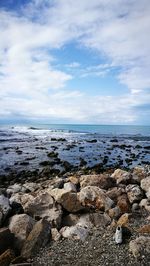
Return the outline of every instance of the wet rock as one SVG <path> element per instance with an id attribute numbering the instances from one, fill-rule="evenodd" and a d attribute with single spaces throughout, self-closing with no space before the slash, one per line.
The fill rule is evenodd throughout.
<path id="1" fill-rule="evenodd" d="M 9 204 L 9 199 L 2 194 L 1 196 L 0 194 L 0 210 L 1 216 L 0 214 L 1 218 L 1 223 L 4 221 L 11 210 L 10 203 Z"/>
<path id="2" fill-rule="evenodd" d="M 134 240 L 130 241 L 129 245 L 129 249 L 132 253 L 134 257 L 139 258 L 143 256 L 144 255 L 150 255 L 150 248 L 149 250 L 150 244 L 150 237 L 142 236 L 139 237 Z"/>
<path id="3" fill-rule="evenodd" d="M 64 184 L 64 189 L 71 192 L 77 192 L 76 187 L 73 183 L 69 182 L 68 182 Z"/>
<path id="4" fill-rule="evenodd" d="M 130 204 L 128 198 L 126 194 L 122 194 L 122 195 L 118 197 L 117 204 L 117 205 L 120 209 L 122 213 L 125 213 L 130 211 Z"/>
<path id="5" fill-rule="evenodd" d="M 126 188 L 127 195 L 130 203 L 133 204 L 131 203 L 139 202 L 143 197 L 143 193 L 139 186 L 135 184 L 136 185 L 129 184 Z"/>
<path id="6" fill-rule="evenodd" d="M 83 207 L 81 205 L 80 201 L 79 201 L 77 193 L 68 191 L 64 189 L 57 189 L 57 188 L 50 191 L 51 195 L 55 200 L 55 201 L 63 206 L 63 208 L 70 212 L 76 212 L 83 209 Z"/>
<path id="7" fill-rule="evenodd" d="M 116 183 L 118 184 L 122 183 L 125 184 L 129 183 L 130 179 L 131 181 L 131 176 L 130 172 L 125 171 L 120 169 L 116 169 L 112 175 L 110 176 L 115 179 L 116 179 Z"/>
<path id="8" fill-rule="evenodd" d="M 40 248 L 45 246 L 48 242 L 50 239 L 50 224 L 47 220 L 43 219 L 39 221 L 34 225 L 34 226 L 32 230 L 28 236 L 24 244 L 21 252 L 21 256 L 24 258 L 29 258 L 38 252 Z"/>
<path id="9" fill-rule="evenodd" d="M 15 256 L 13 250 L 9 249 L 8 248 L 5 252 L 0 255 L 0 265 L 3 266 L 9 266 L 11 262 L 14 258 Z"/>
<path id="10" fill-rule="evenodd" d="M 150 188 L 150 176 L 147 177 L 141 180 L 141 188 L 146 192 L 148 192 Z"/>
<path id="11" fill-rule="evenodd" d="M 81 188 L 83 188 L 87 186 L 95 186 L 99 187 L 103 189 L 107 189 L 113 186 L 114 186 L 115 182 L 114 179 L 109 176 L 110 175 L 105 174 L 102 174 L 98 175 L 82 175 L 80 179 L 80 184 Z"/>
<path id="12" fill-rule="evenodd" d="M 26 211 L 28 214 L 36 219 L 44 218 L 45 217 L 50 223 L 52 227 L 59 227 L 61 223 L 62 215 L 62 209 L 60 205 L 59 204 L 55 204 L 54 200 L 48 191 L 43 191 L 40 193 L 31 201 L 30 202 L 26 208 Z"/>
<path id="13" fill-rule="evenodd" d="M 82 227 L 78 225 L 74 225 L 76 226 L 67 227 L 63 227 L 60 231 L 61 235 L 65 238 L 73 239 L 78 240 L 85 241 L 86 237 L 88 236 L 89 230 L 86 228 Z"/>
<path id="14" fill-rule="evenodd" d="M 15 248 L 20 251 L 26 239 L 33 227 L 35 223 L 35 221 L 29 215 L 25 214 L 21 214 L 19 215 L 15 215 L 12 217 L 11 218 L 9 222 L 9 227 L 10 231 L 14 234 L 16 239 L 15 242 Z"/>
<path id="15" fill-rule="evenodd" d="M 52 240 L 57 241 L 59 241 L 61 239 L 61 235 L 57 229 L 56 228 L 52 228 L 51 230 L 51 234 Z"/>
<path id="16" fill-rule="evenodd" d="M 4 252 L 6 249 L 11 248 L 13 247 L 14 237 L 14 235 L 10 232 L 9 228 L 4 227 L 6 228 L 1 228 L 0 231 L 0 254 Z"/>
<path id="17" fill-rule="evenodd" d="M 85 207 L 94 208 L 92 209 L 97 209 L 105 211 L 109 210 L 114 204 L 114 202 L 108 197 L 106 195 L 103 190 L 95 186 L 87 186 L 87 187 L 80 189 L 82 190 L 78 193 L 78 197 L 81 204 Z"/>

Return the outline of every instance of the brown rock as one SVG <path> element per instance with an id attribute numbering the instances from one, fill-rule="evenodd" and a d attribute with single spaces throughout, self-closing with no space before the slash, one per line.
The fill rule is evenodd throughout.
<path id="1" fill-rule="evenodd" d="M 9 228 L 1 228 L 0 231 L 0 254 L 4 252 L 5 250 L 13 247 L 14 237 L 14 235 L 10 232 Z"/>
<path id="2" fill-rule="evenodd" d="M 134 257 L 139 258 L 143 256 L 144 255 L 150 255 L 150 237 L 142 236 L 139 237 L 134 240 L 130 241 L 129 245 L 129 249 L 132 253 Z"/>
<path id="3" fill-rule="evenodd" d="M 80 184 L 79 183 L 79 178 L 78 178 L 75 176 L 70 176 L 69 179 L 69 181 L 76 185 Z"/>
<path id="4" fill-rule="evenodd" d="M 123 226 L 127 226 L 129 222 L 129 214 L 128 213 L 124 213 L 119 219 L 117 222 L 117 225 Z"/>
<path id="5" fill-rule="evenodd" d="M 120 216 L 121 212 L 120 208 L 117 206 L 113 208 L 111 208 L 108 212 L 108 214 L 110 218 L 116 219 Z"/>
<path id="6" fill-rule="evenodd" d="M 82 175 L 80 178 L 80 184 L 81 188 L 83 188 L 87 186 L 96 186 L 100 188 L 105 189 L 111 188 L 115 184 L 115 180 L 112 178 L 107 174 L 101 174 L 99 175 Z"/>
<path id="7" fill-rule="evenodd" d="M 43 219 L 39 221 L 38 221 L 34 226 L 32 230 L 29 235 L 24 244 L 21 252 L 21 256 L 24 258 L 29 258 L 33 256 L 40 248 L 45 246 L 48 242 L 50 239 L 50 223 L 44 219 Z"/>
<path id="8" fill-rule="evenodd" d="M 116 203 L 117 203 L 117 201 L 118 197 L 122 195 L 125 191 L 123 188 L 114 187 L 110 189 L 106 192 L 106 195 Z"/>
<path id="9" fill-rule="evenodd" d="M 53 189 L 51 192 L 52 197 L 56 200 L 55 201 L 63 206 L 63 208 L 70 212 L 76 212 L 83 209 L 83 207 L 81 205 L 80 201 L 78 200 L 77 193 L 68 191 L 64 189 L 59 189 L 55 188 L 57 189 Z"/>
<path id="10" fill-rule="evenodd" d="M 11 262 L 15 256 L 13 250 L 9 249 L 8 248 L 5 252 L 0 255 L 0 265 L 3 266 L 9 266 Z"/>
<path id="11" fill-rule="evenodd" d="M 116 169 L 112 175 L 110 176 L 115 179 L 116 179 L 116 183 L 119 184 L 121 183 L 125 184 L 129 183 L 129 182 L 131 179 L 131 174 L 128 172 L 120 169 Z"/>
<path id="12" fill-rule="evenodd" d="M 84 188 L 78 193 L 78 197 L 81 204 L 85 207 L 94 208 L 92 209 L 97 209 L 105 211 L 109 210 L 114 204 L 114 202 L 108 197 L 106 195 L 103 190 L 95 186 L 88 186 Z"/>
<path id="13" fill-rule="evenodd" d="M 137 232 L 140 233 L 150 233 L 150 224 L 148 224 L 141 226 L 138 230 L 137 228 Z"/>
<path id="14" fill-rule="evenodd" d="M 22 247 L 27 237 L 32 229 L 35 222 L 29 215 L 25 214 L 21 214 L 19 215 L 15 215 L 10 219 L 9 223 L 9 227 L 10 231 L 14 234 L 16 239 L 15 240 L 15 248 L 19 250 L 21 250 Z"/>
<path id="15" fill-rule="evenodd" d="M 122 195 L 118 197 L 117 205 L 120 209 L 122 213 L 124 213 L 129 212 L 130 208 L 130 206 L 128 198 L 126 194 L 122 194 Z"/>
<path id="16" fill-rule="evenodd" d="M 141 180 L 146 177 L 146 173 L 144 168 L 139 166 L 138 166 L 134 168 L 132 175 L 132 180 L 137 183 L 140 184 Z"/>

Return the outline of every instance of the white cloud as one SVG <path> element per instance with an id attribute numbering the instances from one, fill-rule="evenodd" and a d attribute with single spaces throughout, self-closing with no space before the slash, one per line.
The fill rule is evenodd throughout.
<path id="1" fill-rule="evenodd" d="M 111 123 L 133 122 L 139 119 L 133 110 L 136 105 L 143 105 L 147 103 L 149 99 L 149 95 L 147 91 L 150 87 L 150 79 L 149 75 L 150 71 L 150 5 L 149 0 L 124 0 L 126 1 L 118 0 L 114 1 L 110 0 L 75 0 L 56 0 L 52 3 L 47 0 L 34 0 L 21 10 L 21 15 L 14 12 L 0 10 L 0 30 L 1 34 L 0 49 L 0 93 L 1 101 L 0 114 L 12 115 L 18 113 L 23 116 L 32 117 L 51 117 L 71 119 L 75 121 L 90 122 L 113 122 Z M 120 68 L 119 74 L 116 73 L 119 82 L 125 84 L 129 90 L 129 93 L 123 96 L 119 96 L 103 97 L 99 95 L 95 96 L 89 96 L 80 92 L 80 87 L 76 91 L 65 89 L 69 80 L 74 78 L 72 74 L 66 73 L 67 69 L 80 69 L 80 77 L 84 77 L 92 75 L 99 76 L 104 76 L 117 67 Z M 69 64 L 64 66 L 64 70 L 57 69 L 52 51 L 54 49 L 60 49 L 68 43 L 77 41 L 80 45 L 89 49 L 93 49 L 108 59 L 108 63 L 89 67 L 83 69 L 78 60 Z"/>

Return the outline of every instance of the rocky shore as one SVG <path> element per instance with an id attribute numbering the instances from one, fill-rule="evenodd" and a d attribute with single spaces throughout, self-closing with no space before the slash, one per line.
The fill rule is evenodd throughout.
<path id="1" fill-rule="evenodd" d="M 138 166 L 128 171 L 122 169 L 108 170 L 100 174 L 91 171 L 86 175 L 81 172 L 77 172 L 73 175 L 69 174 L 62 177 L 55 176 L 55 178 L 50 179 L 46 176 L 41 176 L 34 181 L 28 180 L 7 185 L 7 182 L 1 185 L 0 192 L 0 266 L 15 265 L 29 266 L 48 265 L 149 265 L 150 261 L 150 186 L 150 171 L 149 166 L 142 167 Z M 117 245 L 114 237 L 118 225 L 122 232 L 122 239 L 121 243 Z"/>

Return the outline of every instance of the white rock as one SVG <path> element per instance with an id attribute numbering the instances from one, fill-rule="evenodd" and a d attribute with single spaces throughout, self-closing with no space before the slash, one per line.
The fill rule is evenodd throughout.
<path id="1" fill-rule="evenodd" d="M 16 184 L 9 186 L 6 191 L 8 195 L 11 195 L 16 193 L 21 192 L 22 188 L 22 186 L 21 185 L 16 183 Z"/>
<path id="2" fill-rule="evenodd" d="M 71 192 L 72 191 L 73 192 L 77 192 L 76 187 L 73 183 L 69 182 L 68 182 L 64 184 L 64 189 Z"/>
<path id="3" fill-rule="evenodd" d="M 15 237 L 16 237 L 15 244 L 15 248 L 18 248 L 16 249 L 21 250 L 22 247 L 29 234 L 32 229 L 35 222 L 33 218 L 26 214 L 18 214 L 20 215 L 15 215 L 10 219 L 9 224 L 9 228 L 12 233 L 14 233 Z"/>
<path id="4" fill-rule="evenodd" d="M 11 209 L 9 202 L 9 199 L 3 195 L 0 195 L 0 211 L 2 214 L 4 220 Z"/>
<path id="5" fill-rule="evenodd" d="M 86 237 L 88 236 L 89 230 L 89 229 L 79 226 L 80 225 L 74 225 L 76 226 L 67 227 L 67 226 L 62 228 L 60 231 L 61 235 L 65 238 L 73 239 L 78 240 L 85 241 Z"/>

